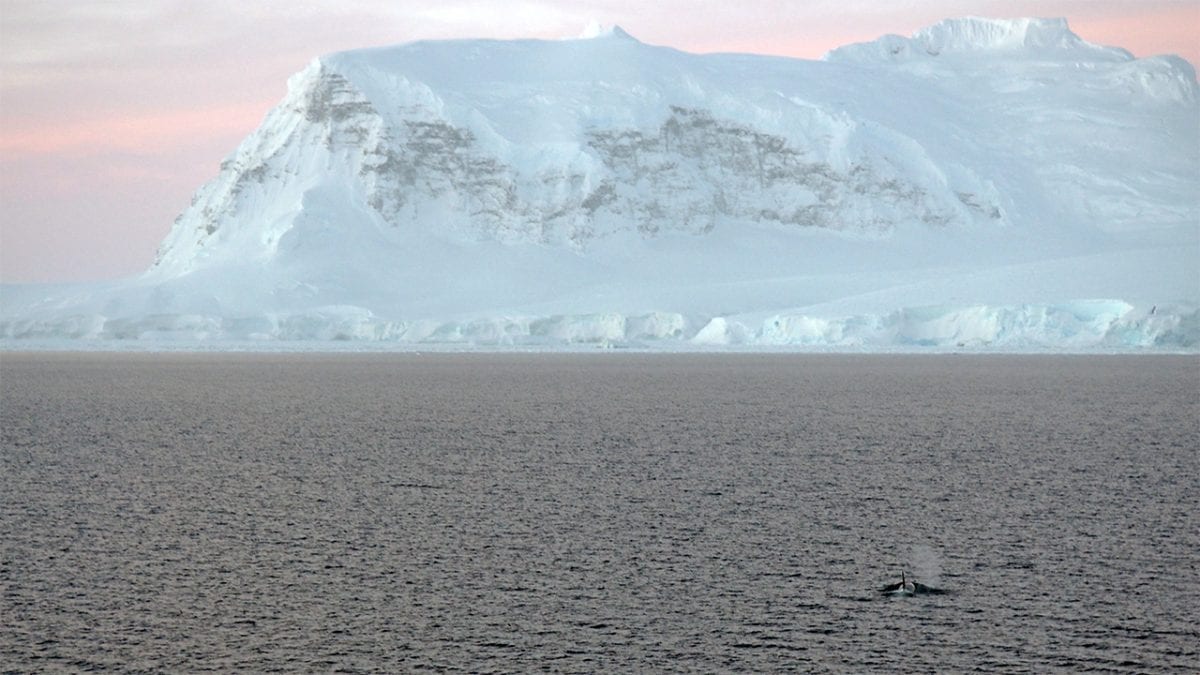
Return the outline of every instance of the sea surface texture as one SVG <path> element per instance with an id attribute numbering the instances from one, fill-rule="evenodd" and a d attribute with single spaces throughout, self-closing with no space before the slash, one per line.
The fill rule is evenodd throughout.
<path id="1" fill-rule="evenodd" d="M 192 355 L 0 354 L 0 670 L 626 672 L 721 671 L 888 672 L 1004 671 L 1193 672 L 1200 659 L 1200 472 L 1200 361 L 1195 357 L 648 355 Z M 947 594 L 884 598 L 877 590 L 903 573 Z"/>

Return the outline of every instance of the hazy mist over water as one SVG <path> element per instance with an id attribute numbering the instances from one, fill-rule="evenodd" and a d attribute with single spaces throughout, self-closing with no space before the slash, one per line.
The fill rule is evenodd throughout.
<path id="1" fill-rule="evenodd" d="M 0 670 L 480 671 L 1029 671 L 1192 672 L 1200 658 L 1200 517 L 1200 360 L 1195 357 L 393 354 L 351 355 L 3 354 L 0 367 Z M 902 573 L 950 591 L 947 595 L 887 598 L 876 592 Z"/>

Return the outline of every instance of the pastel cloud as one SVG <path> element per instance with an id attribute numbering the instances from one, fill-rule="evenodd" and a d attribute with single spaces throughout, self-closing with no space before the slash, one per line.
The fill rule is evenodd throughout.
<path id="1" fill-rule="evenodd" d="M 1086 40 L 1125 47 L 1140 56 L 1176 51 L 1195 63 L 1200 62 L 1200 3 L 1190 0 L 899 0 L 892 2 L 857 0 L 745 0 L 741 3 L 619 0 L 573 1 L 414 0 L 386 2 L 359 0 L 257 1 L 119 0 L 85 4 L 71 0 L 3 0 L 0 23 L 0 281 L 22 281 L 95 278 L 134 273 L 148 265 L 158 243 L 195 188 L 215 173 L 217 165 L 283 95 L 286 78 L 319 53 L 422 39 L 465 37 L 563 37 L 577 34 L 589 22 L 618 23 L 644 41 L 694 51 L 747 51 L 816 58 L 832 47 L 889 33 L 905 34 L 948 16 L 1065 16 Z"/>
<path id="2" fill-rule="evenodd" d="M 9 120 L 0 136 L 0 152 L 9 155 L 51 154 L 74 155 L 109 150 L 122 152 L 149 153 L 160 149 L 179 146 L 197 135 L 237 135 L 259 120 L 263 110 L 273 104 L 273 99 L 184 109 L 148 110 L 119 115 L 67 121 L 51 124 L 36 118 L 21 118 Z"/>

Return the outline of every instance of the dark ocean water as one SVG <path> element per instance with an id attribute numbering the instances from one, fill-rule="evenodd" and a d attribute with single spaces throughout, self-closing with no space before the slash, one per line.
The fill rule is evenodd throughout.
<path id="1" fill-rule="evenodd" d="M 1193 357 L 646 355 L 5 355 L 0 355 L 0 670 L 299 671 L 759 671 L 903 672 L 1002 671 L 1194 672 L 1200 660 L 1200 458 L 1200 359 Z M 889 599 L 875 591 L 903 572 L 950 593 Z"/>

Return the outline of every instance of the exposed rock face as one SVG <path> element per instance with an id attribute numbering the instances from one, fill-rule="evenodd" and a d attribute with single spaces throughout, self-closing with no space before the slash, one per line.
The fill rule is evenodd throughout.
<path id="1" fill-rule="evenodd" d="M 372 207 L 388 222 L 400 228 L 418 214 L 405 211 L 411 204 L 450 196 L 483 236 L 527 238 L 545 243 L 564 241 L 581 248 L 602 232 L 598 220 L 613 219 L 649 237 L 666 229 L 699 234 L 711 231 L 721 217 L 794 226 L 837 228 L 858 225 L 886 231 L 897 217 L 917 217 L 922 223 L 943 225 L 962 215 L 928 200 L 927 192 L 898 176 L 894 167 L 857 164 L 841 172 L 785 139 L 727 120 L 717 120 L 709 111 L 672 106 L 667 119 L 656 128 L 588 130 L 583 149 L 601 166 L 589 173 L 567 167 L 547 169 L 530 176 L 479 149 L 472 132 L 441 121 L 411 119 L 391 139 L 371 138 L 375 143 L 361 169 Z M 979 206 L 964 194 L 960 201 L 999 219 L 998 205 Z M 855 212 L 873 211 L 871 219 L 855 219 Z M 357 143 L 368 133 L 343 133 Z"/>

